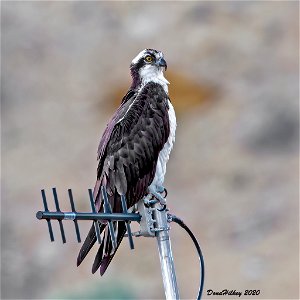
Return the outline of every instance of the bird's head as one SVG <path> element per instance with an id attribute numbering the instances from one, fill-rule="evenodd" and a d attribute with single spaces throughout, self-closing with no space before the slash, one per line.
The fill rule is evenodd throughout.
<path id="1" fill-rule="evenodd" d="M 131 73 L 133 80 L 133 85 L 138 85 L 143 82 L 145 83 L 156 79 L 165 81 L 166 85 L 169 82 L 164 78 L 163 74 L 163 70 L 167 70 L 167 64 L 165 60 L 162 52 L 152 49 L 145 49 L 138 54 L 132 61 L 130 67 Z"/>

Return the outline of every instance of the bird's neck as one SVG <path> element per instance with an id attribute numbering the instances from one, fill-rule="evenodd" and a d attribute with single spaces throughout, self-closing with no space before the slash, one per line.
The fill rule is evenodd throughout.
<path id="1" fill-rule="evenodd" d="M 134 70 L 131 71 L 132 81 L 131 89 L 135 89 L 138 90 L 148 83 L 150 82 L 154 82 L 160 84 L 164 89 L 167 94 L 168 94 L 168 86 L 169 82 L 168 81 L 164 76 L 162 69 L 150 68 L 149 69 L 145 68 L 146 69 L 142 69 L 138 72 Z"/>

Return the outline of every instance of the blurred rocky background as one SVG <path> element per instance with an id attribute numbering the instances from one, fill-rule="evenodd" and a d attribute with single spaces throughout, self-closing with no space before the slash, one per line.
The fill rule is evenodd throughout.
<path id="1" fill-rule="evenodd" d="M 229 2 L 49 2 L 1 2 L 2 56 L 1 80 L 2 122 L 1 299 L 105 299 L 164 299 L 158 254 L 155 240 L 143 238 L 135 240 L 136 250 L 130 251 L 126 239 L 103 279 L 99 274 L 91 275 L 93 252 L 81 267 L 76 268 L 76 258 L 80 245 L 76 244 L 73 224 L 66 222 L 67 245 L 61 245 L 57 223 L 53 225 L 57 241 L 50 244 L 46 223 L 35 220 L 35 212 L 42 209 L 40 189 L 45 188 L 50 199 L 50 187 L 57 186 L 62 209 L 68 210 L 67 189 L 72 187 L 78 209 L 89 210 L 87 189 L 93 187 L 96 174 L 96 151 L 100 137 L 110 116 L 118 105 L 130 82 L 129 65 L 133 57 L 144 48 L 155 48 L 164 51 L 168 66 L 166 76 L 171 83 L 170 92 L 178 117 L 177 141 L 168 166 L 166 185 L 169 192 L 168 201 L 171 211 L 183 218 L 195 233 L 202 245 L 206 263 L 206 277 L 205 290 L 235 289 L 241 291 L 248 289 L 260 289 L 260 299 L 298 299 L 299 266 L 298 151 L 298 53 L 299 47 L 298 2 L 237 1 Z M 191 242 L 176 225 L 172 225 L 172 240 L 181 297 L 185 299 L 195 298 L 199 277 L 198 260 Z M 82 236 L 91 224 L 81 223 Z"/>

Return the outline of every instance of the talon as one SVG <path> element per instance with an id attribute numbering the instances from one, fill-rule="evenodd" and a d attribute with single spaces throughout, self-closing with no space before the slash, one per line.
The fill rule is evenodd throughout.
<path id="1" fill-rule="evenodd" d="M 165 198 L 166 198 L 168 194 L 167 190 L 164 186 L 160 185 L 162 186 L 157 186 L 157 187 L 156 191 L 162 195 L 164 199 Z"/>
<path id="2" fill-rule="evenodd" d="M 163 193 L 164 191 L 164 196 L 162 197 L 166 198 L 168 194 L 168 192 L 166 188 L 164 188 L 164 189 Z"/>
<path id="3" fill-rule="evenodd" d="M 158 211 L 164 211 L 166 209 L 166 205 L 163 205 L 161 209 L 158 209 Z"/>

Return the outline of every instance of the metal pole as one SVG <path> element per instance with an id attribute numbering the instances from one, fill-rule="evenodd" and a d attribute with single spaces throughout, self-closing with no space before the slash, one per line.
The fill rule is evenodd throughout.
<path id="1" fill-rule="evenodd" d="M 177 284 L 174 264 L 169 233 L 169 224 L 167 220 L 167 213 L 166 209 L 161 210 L 162 206 L 157 202 L 154 206 L 155 210 L 154 209 L 154 214 L 156 234 L 160 259 L 162 275 L 166 298 L 167 300 L 172 299 L 179 299 L 179 293 Z"/>

